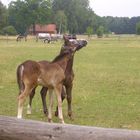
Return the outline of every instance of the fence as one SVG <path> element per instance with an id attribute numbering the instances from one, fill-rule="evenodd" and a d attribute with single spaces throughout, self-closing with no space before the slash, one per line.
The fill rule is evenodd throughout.
<path id="1" fill-rule="evenodd" d="M 94 127 L 79 126 L 75 125 L 71 125 L 65 124 L 67 125 L 57 124 L 53 124 L 42 122 L 30 120 L 19 119 L 12 117 L 0 116 L 0 140 L 140 140 L 140 131 L 127 130 L 115 129 L 100 128 Z"/>

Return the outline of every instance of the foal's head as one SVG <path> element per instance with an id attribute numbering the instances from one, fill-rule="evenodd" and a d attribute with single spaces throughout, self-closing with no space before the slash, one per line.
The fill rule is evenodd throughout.
<path id="1" fill-rule="evenodd" d="M 74 52 L 79 50 L 87 45 L 87 41 L 85 40 L 71 39 L 70 40 L 68 36 L 64 36 L 64 44 L 61 50 L 61 53 L 67 50 L 70 50 L 74 51 Z"/>

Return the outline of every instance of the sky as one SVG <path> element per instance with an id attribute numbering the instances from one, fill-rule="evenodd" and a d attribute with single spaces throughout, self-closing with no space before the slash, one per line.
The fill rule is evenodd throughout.
<path id="1" fill-rule="evenodd" d="M 90 2 L 90 6 L 97 15 L 102 16 L 110 16 L 117 17 L 115 16 L 120 17 L 127 17 L 140 16 L 140 0 L 89 0 Z M 1 0 L 4 5 L 8 5 L 8 3 L 12 0 Z"/>
<path id="2" fill-rule="evenodd" d="M 110 16 L 117 17 L 115 16 L 122 17 L 127 17 L 140 16 L 140 0 L 89 0 L 90 2 L 90 6 L 97 15 L 102 16 Z"/>

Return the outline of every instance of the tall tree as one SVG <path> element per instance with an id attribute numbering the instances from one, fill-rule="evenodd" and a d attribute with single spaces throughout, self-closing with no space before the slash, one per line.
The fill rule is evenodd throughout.
<path id="1" fill-rule="evenodd" d="M 58 11 L 57 12 L 54 16 L 54 22 L 56 23 L 57 27 L 58 27 L 59 33 L 65 33 L 67 30 L 67 18 L 64 12 L 65 11 L 60 11 L 62 10 Z"/>
<path id="2" fill-rule="evenodd" d="M 86 30 L 86 32 L 89 38 L 93 33 L 93 28 L 89 26 L 88 26 Z"/>
<path id="3" fill-rule="evenodd" d="M 33 28 L 36 23 L 38 23 L 45 24 L 50 22 L 51 10 L 51 1 L 49 0 L 18 0 L 16 1 L 12 1 L 9 6 L 9 20 L 11 24 L 15 26 L 15 27 L 19 33 L 24 33 L 27 29 L 28 28 L 32 25 L 33 25 Z"/>
<path id="4" fill-rule="evenodd" d="M 72 33 L 82 33 L 86 31 L 87 26 L 89 26 L 89 22 L 88 18 L 91 17 L 88 15 L 91 15 L 91 10 L 89 7 L 89 0 L 53 0 L 52 5 L 52 11 L 53 9 L 54 13 L 57 13 L 57 11 L 63 10 L 67 18 L 67 23 L 69 32 Z M 93 12 L 92 12 L 93 15 L 95 13 Z"/>
<path id="5" fill-rule="evenodd" d="M 117 34 L 135 34 L 136 30 L 135 31 L 136 23 L 140 21 L 140 17 L 134 17 L 130 18 L 126 17 L 112 17 L 108 16 L 110 17 L 103 17 L 104 23 L 106 23 L 106 25 L 105 25 L 108 29 L 109 30 L 112 32 L 115 32 Z"/>
<path id="6" fill-rule="evenodd" d="M 103 37 L 104 31 L 104 27 L 103 26 L 99 26 L 99 27 L 96 32 L 98 37 L 101 38 L 99 37 Z"/>
<path id="7" fill-rule="evenodd" d="M 7 8 L 3 5 L 1 1 L 0 2 L 0 29 L 1 29 L 8 25 L 8 19 L 7 21 L 8 13 Z"/>

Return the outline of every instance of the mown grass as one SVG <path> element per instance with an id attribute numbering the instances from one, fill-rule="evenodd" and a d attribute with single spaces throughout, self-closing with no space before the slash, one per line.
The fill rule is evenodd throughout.
<path id="1" fill-rule="evenodd" d="M 64 101 L 63 108 L 63 112 L 66 123 L 95 126 L 106 127 L 121 128 L 136 129 L 140 129 L 140 38 L 130 37 L 117 37 L 113 38 L 109 38 L 99 39 L 94 38 L 88 42 L 88 46 L 75 54 L 74 68 L 75 74 L 74 84 L 73 91 L 73 103 L 74 121 L 69 120 L 67 116 L 67 110 L 66 101 Z M 39 60 L 46 59 L 51 61 L 59 52 L 62 42 L 60 42 L 53 44 L 45 44 L 41 41 L 37 43 L 32 39 L 26 42 L 17 42 L 11 39 L 10 41 L 4 40 L 0 40 L 0 115 L 16 116 L 17 110 L 17 100 L 18 90 L 16 82 L 16 69 L 17 65 L 24 61 L 28 59 Z M 40 88 L 38 88 L 36 95 L 33 101 L 33 111 L 32 115 L 28 116 L 26 114 L 26 106 L 24 109 L 24 118 L 47 121 L 46 117 L 42 114 L 42 106 L 40 97 L 39 92 Z M 53 117 L 54 122 L 59 122 L 57 118 Z"/>

